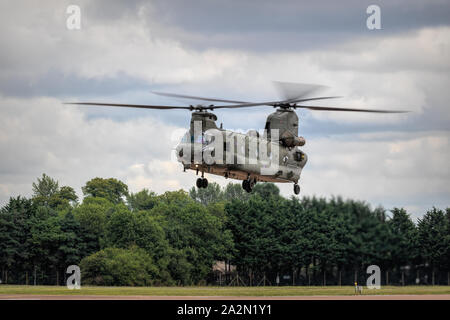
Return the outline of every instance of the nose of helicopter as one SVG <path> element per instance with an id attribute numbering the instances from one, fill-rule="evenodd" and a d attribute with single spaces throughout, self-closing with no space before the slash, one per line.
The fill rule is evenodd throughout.
<path id="1" fill-rule="evenodd" d="M 300 163 L 300 167 L 303 168 L 306 164 L 308 160 L 308 158 L 307 154 L 303 152 L 302 159 Z"/>
<path id="2" fill-rule="evenodd" d="M 175 149 L 175 153 L 177 158 L 177 160 L 181 162 L 183 158 L 184 154 L 182 143 L 181 141 L 176 147 Z"/>

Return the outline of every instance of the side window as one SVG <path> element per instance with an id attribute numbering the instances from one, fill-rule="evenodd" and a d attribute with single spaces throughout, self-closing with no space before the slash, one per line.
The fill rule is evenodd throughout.
<path id="1" fill-rule="evenodd" d="M 304 156 L 302 152 L 300 151 L 296 151 L 294 154 L 294 158 L 295 160 L 300 162 L 301 161 L 304 159 Z"/>

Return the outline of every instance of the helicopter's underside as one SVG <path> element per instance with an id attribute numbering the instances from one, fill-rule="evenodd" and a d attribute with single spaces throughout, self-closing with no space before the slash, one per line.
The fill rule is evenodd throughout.
<path id="1" fill-rule="evenodd" d="M 203 172 L 237 180 L 245 180 L 249 179 L 262 182 L 266 182 L 285 183 L 294 182 L 296 181 L 280 178 L 275 176 L 271 176 L 252 173 L 236 169 L 232 169 L 225 167 L 221 166 L 217 166 L 211 165 L 213 166 L 203 165 L 189 164 L 184 166 L 187 169 L 193 170 L 199 173 Z"/>

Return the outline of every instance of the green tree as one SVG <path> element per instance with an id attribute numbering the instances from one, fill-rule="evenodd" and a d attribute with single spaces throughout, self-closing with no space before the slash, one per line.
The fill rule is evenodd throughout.
<path id="1" fill-rule="evenodd" d="M 73 188 L 68 186 L 59 187 L 59 183 L 55 180 L 43 173 L 42 178 L 38 178 L 36 183 L 32 183 L 33 195 L 33 199 L 34 203 L 38 206 L 47 206 L 51 208 L 56 210 L 61 211 L 65 210 L 67 212 L 71 207 L 71 206 L 77 202 L 78 198 Z"/>
<path id="2" fill-rule="evenodd" d="M 228 183 L 223 192 L 224 200 L 227 201 L 238 200 L 243 201 L 247 201 L 250 196 L 250 194 L 245 191 L 242 187 L 241 184 L 232 183 Z"/>
<path id="3" fill-rule="evenodd" d="M 401 208 L 395 208 L 391 210 L 393 216 L 388 222 L 390 234 L 390 241 L 392 245 L 391 252 L 391 257 L 390 261 L 392 265 L 399 268 L 407 265 L 411 265 L 416 258 L 417 252 L 417 229 L 406 210 Z"/>
<path id="4" fill-rule="evenodd" d="M 450 272 L 450 208 L 446 208 L 446 215 L 445 213 L 446 219 L 446 228 L 445 247 L 446 256 L 445 265 L 445 270 L 446 268 L 447 272 Z"/>
<path id="5" fill-rule="evenodd" d="M 149 210 L 151 209 L 157 204 L 158 200 L 156 193 L 152 192 L 147 189 L 144 189 L 139 192 L 136 193 L 132 193 L 127 197 L 127 201 L 128 205 L 132 211 Z"/>
<path id="6" fill-rule="evenodd" d="M 78 197 L 75 191 L 72 187 L 68 186 L 63 186 L 55 193 L 50 197 L 48 202 L 51 208 L 53 208 L 59 211 L 64 211 L 62 210 L 68 211 L 73 205 L 77 203 Z"/>
<path id="7" fill-rule="evenodd" d="M 87 182 L 85 186 L 82 189 L 84 195 L 92 197 L 104 198 L 114 204 L 123 203 L 124 199 L 128 194 L 128 186 L 119 180 L 113 178 L 105 179 L 97 177 Z"/>
<path id="8" fill-rule="evenodd" d="M 31 237 L 28 242 L 30 254 L 29 260 L 33 262 L 34 270 L 38 269 L 43 271 L 50 270 L 57 271 L 59 263 L 58 256 L 58 251 L 60 242 L 63 236 L 59 222 L 59 217 L 55 211 L 48 207 L 39 206 L 30 218 L 30 223 L 31 227 L 30 229 Z"/>
<path id="9" fill-rule="evenodd" d="M 109 217 L 105 227 L 105 246 L 113 246 L 123 248 L 127 248 L 132 245 L 136 245 L 135 222 L 135 216 L 125 205 L 121 204 L 114 207 Z"/>
<path id="10" fill-rule="evenodd" d="M 76 220 L 79 222 L 81 230 L 81 240 L 84 244 L 84 254 L 88 255 L 100 249 L 104 238 L 107 221 L 114 209 L 113 204 L 106 199 L 102 198 L 98 198 L 86 197 L 82 204 L 75 208 L 73 212 Z"/>
<path id="11" fill-rule="evenodd" d="M 153 262 L 151 256 L 143 249 L 137 247 L 133 247 L 129 249 L 115 248 L 106 248 L 83 259 L 80 264 L 80 268 L 83 275 L 83 282 L 88 285 L 123 286 L 148 286 L 159 283 L 158 268 Z"/>
<path id="12" fill-rule="evenodd" d="M 420 219 L 418 219 L 418 241 L 421 254 L 423 258 L 430 266 L 432 273 L 432 282 L 434 285 L 434 276 L 436 270 L 444 270 L 449 253 L 447 244 L 448 236 L 448 232 L 447 225 L 448 221 L 443 211 L 434 207 L 430 210 Z"/>
<path id="13" fill-rule="evenodd" d="M 223 193 L 221 189 L 220 185 L 214 182 L 208 184 L 207 188 L 202 188 L 200 189 L 193 187 L 190 189 L 189 194 L 191 198 L 205 205 L 212 203 L 218 202 L 223 200 Z"/>
<path id="14" fill-rule="evenodd" d="M 136 214 L 134 218 L 135 240 L 134 242 L 140 247 L 145 249 L 152 257 L 156 261 L 162 266 L 168 262 L 163 260 L 167 257 L 169 249 L 169 243 L 167 239 L 165 234 L 164 229 L 158 220 L 153 216 L 147 212 L 141 211 Z"/>
<path id="15" fill-rule="evenodd" d="M 263 183 L 257 183 L 253 189 L 253 193 L 258 194 L 264 199 L 268 198 L 272 196 L 279 196 L 280 192 L 279 188 L 273 183 L 270 183 L 267 182 Z"/>
<path id="16" fill-rule="evenodd" d="M 59 185 L 57 181 L 48 176 L 44 173 L 41 178 L 37 178 L 37 183 L 32 183 L 33 196 L 36 197 L 50 198 L 53 195 L 59 191 Z"/>
<path id="17" fill-rule="evenodd" d="M 75 218 L 72 212 L 67 212 L 59 221 L 60 228 L 62 235 L 59 244 L 58 250 L 60 255 L 59 259 L 61 268 L 65 268 L 70 265 L 78 264 L 82 257 L 83 253 L 83 244 L 81 240 L 82 239 L 81 235 L 82 231 L 80 224 Z"/>
<path id="18" fill-rule="evenodd" d="M 167 192 L 161 197 L 161 201 L 150 211 L 150 215 L 154 217 L 162 226 L 171 247 L 176 250 L 182 250 L 184 252 L 187 262 L 193 266 L 191 274 L 192 281 L 195 283 L 205 278 L 210 271 L 215 260 L 223 259 L 229 251 L 232 241 L 231 234 L 225 230 L 222 222 L 218 217 L 211 214 L 206 207 L 188 197 L 186 193 L 176 192 L 171 193 Z M 176 256 L 179 257 L 179 251 Z"/>
<path id="19" fill-rule="evenodd" d="M 271 246 L 277 245 L 271 242 L 269 235 L 273 234 L 269 228 L 268 221 L 270 218 L 265 209 L 265 202 L 258 196 L 253 196 L 246 202 L 235 200 L 227 204 L 225 208 L 228 216 L 228 222 L 227 227 L 232 233 L 235 245 L 235 253 L 232 262 L 237 265 L 240 270 L 245 272 L 256 271 L 269 271 L 271 267 Z"/>
<path id="20" fill-rule="evenodd" d="M 181 207 L 193 202 L 194 200 L 190 198 L 189 194 L 185 191 L 180 189 L 181 190 L 175 191 L 168 191 L 158 196 L 158 205 L 161 204 L 166 204 L 170 205 L 181 206 Z"/>
<path id="21" fill-rule="evenodd" d="M 34 210 L 32 201 L 20 196 L 16 198 L 10 198 L 8 203 L 0 210 L 0 266 L 1 266 L 3 282 L 8 282 L 8 270 L 21 271 L 26 270 L 30 265 L 29 259 L 30 255 L 29 240 L 31 238 L 30 225 L 30 220 Z"/>
<path id="22" fill-rule="evenodd" d="M 169 259 L 167 269 L 175 283 L 179 285 L 191 285 L 194 283 L 193 276 L 194 266 L 188 261 L 188 257 L 191 255 L 187 252 L 190 250 L 189 248 L 179 249 L 170 248 L 168 253 L 169 255 Z"/>
<path id="23" fill-rule="evenodd" d="M 161 281 L 170 282 L 171 278 L 169 271 L 167 267 L 170 261 L 170 254 L 169 256 L 170 247 L 165 235 L 164 230 L 155 217 L 150 215 L 147 211 L 131 212 L 122 203 L 115 207 L 113 212 L 107 222 L 105 234 L 105 246 L 122 248 L 126 249 L 135 246 L 142 248 L 147 252 L 158 267 L 160 271 L 159 275 Z"/>

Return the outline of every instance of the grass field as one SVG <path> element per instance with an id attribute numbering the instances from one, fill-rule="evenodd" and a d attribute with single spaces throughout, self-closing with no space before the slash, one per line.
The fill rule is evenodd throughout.
<path id="1" fill-rule="evenodd" d="M 94 287 L 84 286 L 79 290 L 70 290 L 62 286 L 36 286 L 14 285 L 0 285 L 0 295 L 24 294 L 29 295 L 107 295 L 112 296 L 116 295 L 143 296 L 327 296 L 350 295 L 354 295 L 354 287 L 350 286 L 306 287 L 201 287 Z M 407 286 L 403 287 L 389 286 L 382 286 L 381 289 L 377 289 L 370 290 L 364 287 L 363 295 L 413 295 L 436 294 L 450 294 L 450 286 Z"/>

